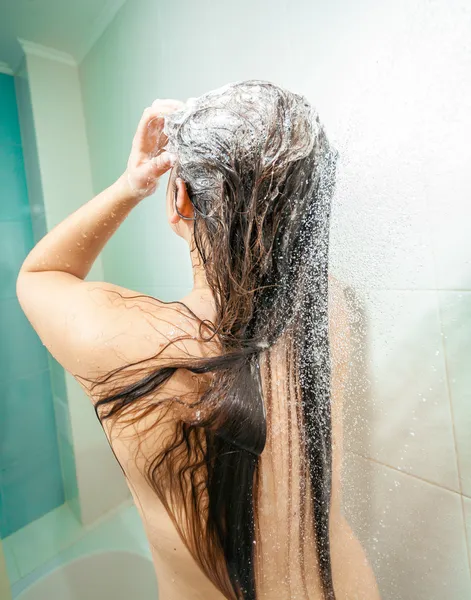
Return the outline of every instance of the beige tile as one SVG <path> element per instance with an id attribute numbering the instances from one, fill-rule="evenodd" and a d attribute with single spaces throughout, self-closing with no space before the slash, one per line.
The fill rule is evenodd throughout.
<path id="1" fill-rule="evenodd" d="M 471 150 L 469 142 L 471 131 L 471 114 L 468 107 L 463 107 L 461 114 L 454 116 L 454 127 L 449 129 L 440 141 L 441 147 L 440 152 L 430 157 L 430 177 L 424 178 L 424 185 L 427 191 L 427 200 L 429 207 L 427 214 L 430 225 L 438 288 L 452 290 L 471 290 L 471 272 L 469 224 L 471 219 L 470 189 L 471 185 L 471 171 L 469 167 L 471 160 Z M 463 92 L 460 96 L 466 97 Z M 470 82 L 467 88 L 471 88 Z"/>
<path id="2" fill-rule="evenodd" d="M 436 285 L 438 289 L 458 290 L 462 289 L 471 290 L 471 270 L 470 251 L 469 224 L 471 220 L 471 205 L 468 198 L 463 198 L 462 202 L 466 202 L 465 205 L 453 203 L 453 208 L 439 208 L 430 211 L 429 218 L 432 222 L 432 227 L 435 249 L 434 249 L 437 279 Z M 470 189 L 471 181 L 462 184 L 463 189 L 462 194 Z M 454 192 L 450 190 L 450 195 L 455 196 Z"/>
<path id="3" fill-rule="evenodd" d="M 361 140 L 351 140 L 340 165 L 336 195 L 333 203 L 331 232 L 330 265 L 339 278 L 355 286 L 379 289 L 435 289 L 435 277 L 430 230 L 426 218 L 426 207 L 424 194 L 418 189 L 417 176 L 411 172 L 415 166 L 399 155 L 400 149 L 393 153 L 386 147 L 378 149 L 378 144 L 390 144 L 391 138 L 383 132 L 381 138 L 376 135 L 365 141 L 363 131 Z M 397 177 L 397 172 L 401 172 L 400 182 Z"/>
<path id="4" fill-rule="evenodd" d="M 394 600 L 403 599 L 424 600 L 463 599 L 471 597 L 471 586 L 460 494 L 452 492 L 366 459 L 348 453 L 345 458 L 344 481 L 345 512 L 353 530 L 365 549 L 376 576 L 382 600 Z"/>
<path id="5" fill-rule="evenodd" d="M 445 350 L 452 405 L 462 491 L 466 496 L 471 497 L 471 292 L 450 292 L 439 292 L 440 310 L 443 328 Z"/>
<path id="6" fill-rule="evenodd" d="M 468 76 L 471 64 L 469 51 L 464 51 L 466 40 L 469 36 L 469 14 L 461 13 L 461 19 L 447 3 L 446 13 L 436 20 L 435 40 L 445 34 L 439 53 L 433 63 L 433 74 L 435 82 L 436 94 L 429 95 L 429 100 L 421 105 L 421 109 L 427 117 L 427 129 L 422 137 L 420 146 L 423 158 L 423 176 L 418 172 L 418 180 L 427 199 L 427 215 L 431 228 L 431 235 L 436 267 L 437 285 L 438 289 L 471 289 L 471 277 L 469 224 L 471 217 L 470 191 L 471 183 L 471 147 L 469 143 L 471 132 L 471 112 L 468 107 L 471 90 L 471 80 Z"/>
<path id="7" fill-rule="evenodd" d="M 412 65 L 417 59 L 417 48 L 404 54 L 404 44 L 399 44 L 403 54 L 394 52 L 398 37 L 396 33 L 393 46 L 380 43 L 381 51 L 369 65 L 368 50 L 364 50 L 364 57 L 347 77 L 351 77 L 353 95 L 349 94 L 348 106 L 340 102 L 336 112 L 340 117 L 333 127 L 339 128 L 340 158 L 336 196 L 333 202 L 331 259 L 343 280 L 367 287 L 390 289 L 435 289 L 435 280 L 431 234 L 427 217 L 427 201 L 428 187 L 423 184 L 433 173 L 429 173 L 425 158 L 430 133 L 430 146 L 437 155 L 435 128 L 430 126 L 441 112 L 436 103 L 426 111 L 423 106 L 430 107 L 431 101 L 429 90 L 437 88 L 434 76 L 428 82 L 431 88 L 425 88 L 423 80 L 416 77 Z M 398 86 L 408 92 L 408 98 L 398 97 Z M 403 34 L 405 28 L 399 27 L 398 33 Z M 425 78 L 424 69 L 416 65 Z"/>
<path id="8" fill-rule="evenodd" d="M 375 291 L 359 302 L 358 315 L 352 339 L 352 364 L 345 405 L 345 446 L 360 454 L 454 490 L 459 489 L 450 405 L 447 392 L 445 366 L 438 314 L 436 291 Z"/>

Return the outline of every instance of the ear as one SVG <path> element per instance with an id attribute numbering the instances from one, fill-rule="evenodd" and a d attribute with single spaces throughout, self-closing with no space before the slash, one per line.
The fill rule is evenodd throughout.
<path id="1" fill-rule="evenodd" d="M 192 204 L 186 189 L 186 186 L 184 182 L 180 177 L 175 180 L 176 190 L 176 202 L 174 197 L 172 200 L 172 205 L 171 209 L 170 222 L 173 224 L 177 224 L 181 219 L 181 215 L 190 219 L 194 217 L 194 212 Z"/>

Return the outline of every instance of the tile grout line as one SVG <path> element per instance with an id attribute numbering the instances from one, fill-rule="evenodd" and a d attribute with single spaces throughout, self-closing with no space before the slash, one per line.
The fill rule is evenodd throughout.
<path id="1" fill-rule="evenodd" d="M 463 516 L 466 543 L 468 560 L 469 567 L 470 573 L 470 578 L 471 576 L 471 539 L 470 534 L 468 531 L 466 516 L 466 513 L 464 503 L 464 497 L 465 496 L 461 495 L 461 504 Z"/>
<path id="2" fill-rule="evenodd" d="M 436 291 L 435 292 L 440 331 L 441 343 L 444 359 L 445 376 L 452 424 L 452 429 L 454 445 L 456 466 L 458 477 L 458 482 L 460 493 L 460 499 L 462 518 L 465 536 L 468 561 L 469 574 L 471 578 L 471 550 L 465 511 L 460 463 L 460 458 L 458 448 L 452 397 L 451 391 L 448 360 L 447 347 L 443 323 L 443 316 L 441 308 L 440 295 L 444 290 L 438 288 L 438 273 L 436 249 L 432 232 L 432 225 L 430 219 L 430 210 L 427 196 L 425 199 L 426 215 L 425 219 L 431 243 L 431 250 Z M 453 290 L 456 292 L 460 290 Z"/>
<path id="3" fill-rule="evenodd" d="M 438 290 L 436 296 L 438 317 L 440 326 L 440 330 L 441 344 L 444 357 L 444 363 L 446 384 L 446 388 L 448 396 L 451 419 L 455 454 L 456 465 L 458 477 L 459 490 L 461 495 L 463 494 L 462 485 L 462 481 L 458 449 L 457 444 L 455 422 L 452 398 L 450 383 L 447 351 L 443 326 L 442 312 L 440 308 L 440 303 L 438 294 Z"/>
<path id="4" fill-rule="evenodd" d="M 370 457 L 364 455 L 356 451 L 349 450 L 350 453 L 355 455 L 363 459 L 374 463 L 383 466 L 403 475 L 406 475 L 415 479 L 433 486 L 444 490 L 462 497 L 463 496 L 460 491 L 455 490 L 442 484 L 437 483 L 429 480 L 410 472 L 399 469 L 398 468 Z"/>
<path id="5" fill-rule="evenodd" d="M 451 417 L 456 463 L 461 500 L 461 505 L 462 519 L 465 536 L 468 561 L 469 574 L 471 578 L 471 540 L 469 539 L 463 495 L 462 478 L 461 473 L 460 460 L 457 441 L 453 404 L 451 390 L 449 373 L 448 356 L 447 352 L 446 339 L 444 334 L 442 314 L 439 295 L 437 290 L 437 307 L 440 326 L 441 340 L 444 356 L 444 362 L 446 382 Z"/>

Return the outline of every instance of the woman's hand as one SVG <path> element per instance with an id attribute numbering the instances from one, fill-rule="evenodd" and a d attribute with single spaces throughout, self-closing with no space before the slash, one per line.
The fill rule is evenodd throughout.
<path id="1" fill-rule="evenodd" d="M 184 103 L 177 100 L 159 99 L 153 102 L 152 106 L 145 109 L 134 137 L 125 175 L 133 195 L 140 200 L 150 195 L 156 190 L 159 178 L 175 163 L 176 157 L 165 150 L 167 138 L 163 132 L 164 116 L 184 107 Z"/>

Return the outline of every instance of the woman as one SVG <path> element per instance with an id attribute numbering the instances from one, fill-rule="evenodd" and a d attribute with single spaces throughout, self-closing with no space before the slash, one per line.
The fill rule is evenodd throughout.
<path id="1" fill-rule="evenodd" d="M 27 316 L 52 355 L 79 380 L 91 399 L 140 511 L 155 561 L 161 600 L 238 598 L 242 599 L 377 598 L 375 583 L 361 549 L 341 515 L 339 486 L 341 439 L 339 414 L 346 356 L 333 355 L 334 374 L 331 387 L 328 309 L 328 240 L 330 205 L 334 184 L 336 152 L 331 149 L 318 117 L 306 99 L 267 82 L 248 81 L 229 85 L 186 103 L 160 99 L 143 112 L 124 176 L 50 232 L 29 254 L 18 277 L 18 297 Z M 157 187 L 160 177 L 171 168 L 166 200 L 168 220 L 174 231 L 188 242 L 194 275 L 194 289 L 179 302 L 165 303 L 113 285 L 83 281 L 100 251 L 132 209 Z M 340 327 L 344 313 L 331 314 L 332 332 Z"/>

